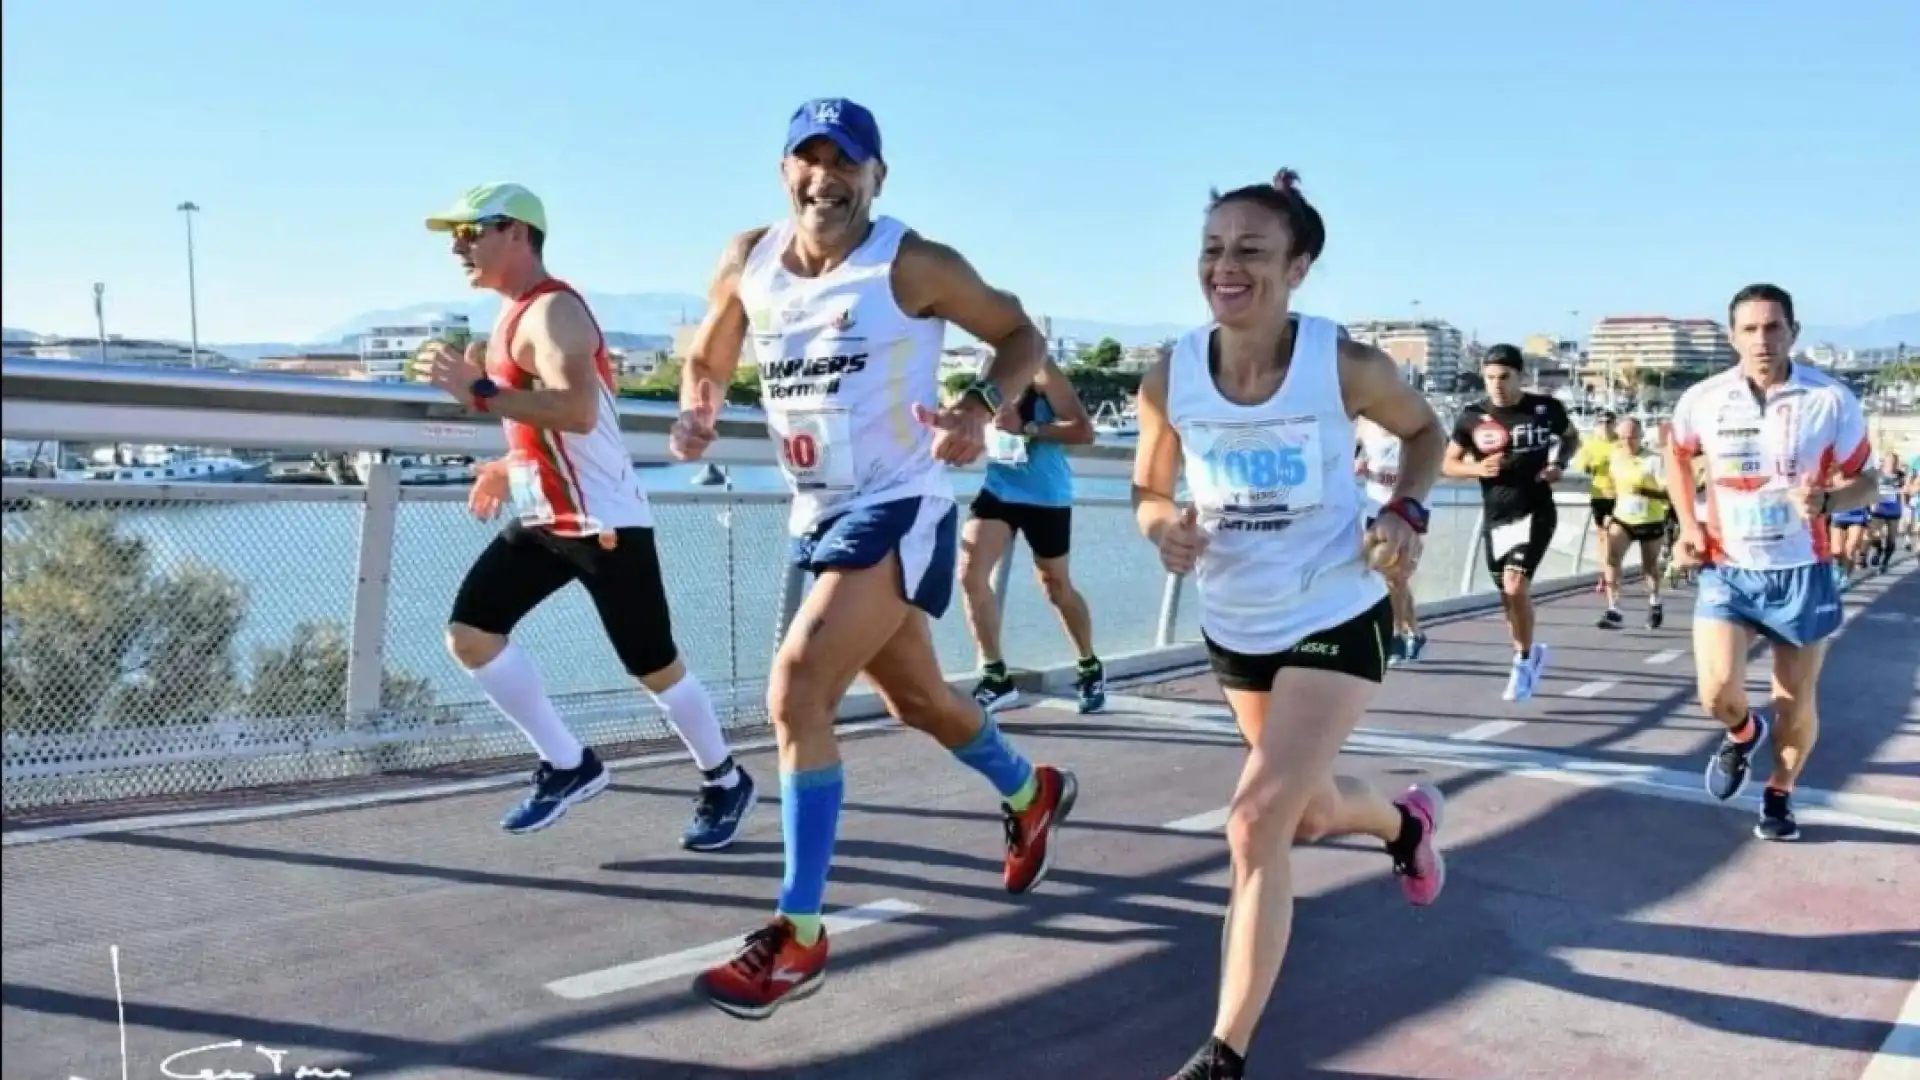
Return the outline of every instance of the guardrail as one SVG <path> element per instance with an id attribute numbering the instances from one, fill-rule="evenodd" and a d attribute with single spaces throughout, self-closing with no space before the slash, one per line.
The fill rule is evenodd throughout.
<path id="1" fill-rule="evenodd" d="M 401 486 L 395 464 L 376 463 L 364 487 L 227 484 L 160 485 L 6 479 L 0 490 L 5 506 L 4 804 L 9 810 L 287 784 L 524 757 L 524 744 L 444 651 L 442 633 L 455 586 L 494 529 L 466 515 L 463 489 Z M 107 379 L 91 364 L 20 379 L 6 363 L 5 437 L 174 442 L 286 448 L 273 423 L 320 423 L 292 441 L 315 450 L 422 450 L 418 426 L 457 422 L 479 431 L 498 422 L 441 416 L 438 396 L 420 389 L 265 376 L 133 371 L 129 379 Z M 731 489 L 772 456 L 758 421 L 729 419 L 728 489 L 672 489 L 685 471 L 647 469 L 679 645 L 735 731 L 765 725 L 764 686 L 773 651 L 806 586 L 784 563 L 786 493 Z M 1181 580 L 1164 574 L 1136 531 L 1127 497 L 1085 492 L 1076 501 L 1074 577 L 1091 604 L 1100 654 L 1169 667 L 1190 658 L 1199 636 Z M 584 739 L 605 746 L 671 738 L 653 703 L 621 670 L 582 591 L 566 589 L 515 632 L 540 664 L 550 692 Z M 1427 602 L 1485 593 L 1492 587 L 1480 569 L 1475 491 L 1442 489 L 1417 590 Z M 1017 549 L 995 571 L 1008 662 L 1038 670 L 1075 659 L 1039 589 L 1011 587 L 1030 555 Z M 959 679 L 975 668 L 974 649 L 957 602 L 935 631 L 943 668 Z M 1542 580 L 1581 573 L 1590 527 L 1571 512 Z M 1076 473 L 1097 486 L 1130 463 L 1128 447 L 1073 448 Z M 663 441 L 671 409 L 626 401 L 622 421 L 634 439 Z M 91 384 L 112 404 L 49 398 Z M 216 404 L 179 393 L 203 382 Z M 92 411 L 133 410 L 103 421 Z"/>

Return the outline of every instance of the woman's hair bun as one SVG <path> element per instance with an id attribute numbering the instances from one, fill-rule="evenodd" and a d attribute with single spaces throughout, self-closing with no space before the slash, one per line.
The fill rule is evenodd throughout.
<path id="1" fill-rule="evenodd" d="M 1300 179 L 1299 173 L 1291 168 L 1283 168 L 1274 175 L 1272 184 L 1276 189 L 1287 192 L 1297 191 Z"/>

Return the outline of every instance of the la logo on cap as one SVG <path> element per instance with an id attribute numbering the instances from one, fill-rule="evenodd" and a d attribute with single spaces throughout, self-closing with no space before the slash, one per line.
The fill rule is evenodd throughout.
<path id="1" fill-rule="evenodd" d="M 840 107 L 838 103 L 829 101 L 816 104 L 813 111 L 813 122 L 823 124 L 837 124 L 840 119 Z"/>

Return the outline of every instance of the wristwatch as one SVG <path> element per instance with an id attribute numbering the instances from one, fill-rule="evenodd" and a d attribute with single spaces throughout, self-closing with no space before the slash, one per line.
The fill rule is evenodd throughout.
<path id="1" fill-rule="evenodd" d="M 1382 507 L 1382 513 L 1390 512 L 1398 516 L 1410 526 L 1416 534 L 1425 535 L 1428 531 L 1430 516 L 1429 510 L 1417 500 L 1405 497 L 1395 497 L 1386 502 Z"/>
<path id="2" fill-rule="evenodd" d="M 469 388 L 471 405 L 475 410 L 483 413 L 488 411 L 488 401 L 499 394 L 500 388 L 490 377 L 482 376 L 471 383 Z"/>
<path id="3" fill-rule="evenodd" d="M 983 379 L 976 379 L 962 392 L 960 401 L 969 395 L 977 396 L 991 413 L 998 413 L 1002 407 L 1004 399 L 998 386 L 993 382 Z"/>

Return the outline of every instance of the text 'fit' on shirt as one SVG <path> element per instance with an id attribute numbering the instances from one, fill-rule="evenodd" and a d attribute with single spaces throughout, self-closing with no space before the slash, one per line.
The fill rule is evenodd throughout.
<path id="1" fill-rule="evenodd" d="M 524 525 L 546 529 L 556 536 L 584 536 L 631 527 L 652 527 L 650 504 L 622 436 L 617 405 L 617 381 L 601 334 L 593 358 L 597 394 L 595 426 L 587 433 L 579 434 L 540 428 L 511 419 L 502 418 L 507 445 L 511 512 Z M 550 278 L 511 303 L 502 314 L 487 349 L 487 375 L 502 386 L 524 391 L 540 388 L 538 378 L 515 362 L 510 352 L 521 321 L 534 302 L 544 295 L 565 292 L 586 303 L 569 284 Z"/>
<path id="2" fill-rule="evenodd" d="M 1871 449 L 1860 401 L 1844 384 L 1807 364 L 1793 362 L 1786 381 L 1759 394 L 1737 365 L 1688 388 L 1675 406 L 1672 424 L 1675 444 L 1682 455 L 1706 460 L 1707 559 L 1716 564 L 1751 570 L 1784 569 L 1829 561 L 1827 522 L 1804 519 L 1795 508 L 1791 492 L 1809 479 L 1823 487 L 1856 476 L 1871 462 Z"/>
<path id="3" fill-rule="evenodd" d="M 825 519 L 852 509 L 913 497 L 954 498 L 944 465 L 931 455 L 932 433 L 913 417 L 912 405 L 939 408 L 939 367 L 946 329 L 945 320 L 913 317 L 900 308 L 892 287 L 893 265 L 908 228 L 892 218 L 875 218 L 867 238 L 837 267 L 817 277 L 802 277 L 785 268 L 783 256 L 794 235 L 791 220 L 770 227 L 749 255 L 738 289 L 748 321 L 751 352 L 761 380 L 762 405 L 792 497 L 789 529 L 797 537 Z"/>
<path id="4" fill-rule="evenodd" d="M 1169 362 L 1168 417 L 1182 444 L 1184 477 L 1209 543 L 1194 572 L 1202 629 L 1218 646 L 1254 656 L 1284 651 L 1313 633 L 1337 626 L 1366 612 L 1386 595 L 1384 580 L 1367 566 L 1362 552 L 1365 508 L 1362 489 L 1353 479 L 1354 428 L 1345 408 L 1339 373 L 1337 325 L 1325 318 L 1298 315 L 1292 361 L 1278 390 L 1264 402 L 1245 406 L 1228 400 L 1218 391 L 1209 359 L 1214 326 L 1193 329 L 1178 340 Z"/>

